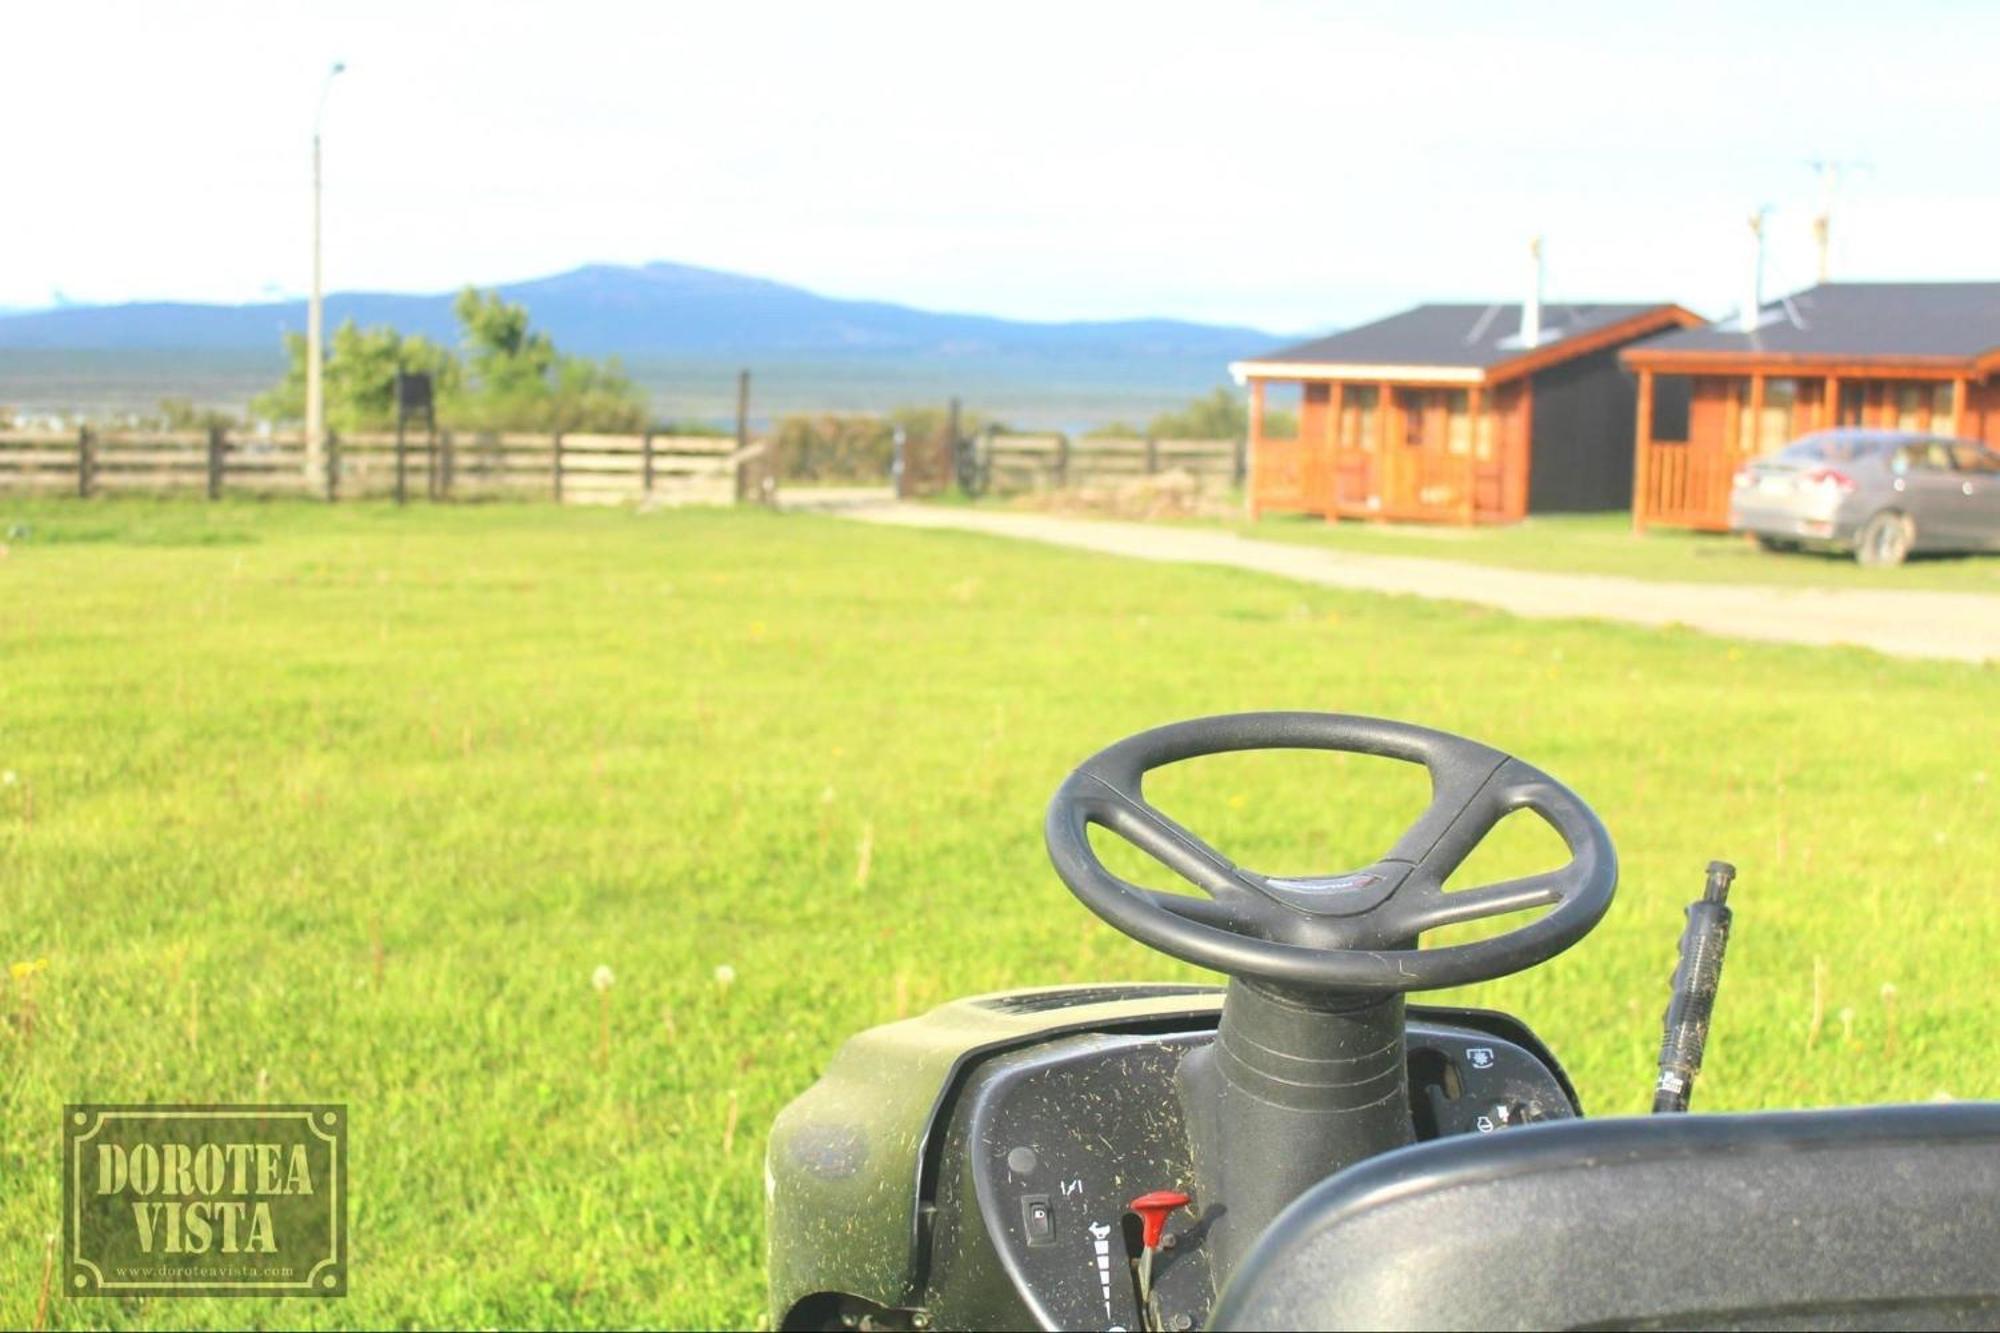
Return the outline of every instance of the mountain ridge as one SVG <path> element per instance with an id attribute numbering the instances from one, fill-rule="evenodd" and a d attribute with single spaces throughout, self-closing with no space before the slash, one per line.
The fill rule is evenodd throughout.
<path id="1" fill-rule="evenodd" d="M 1215 361 L 1218 373 L 1226 362 L 1277 345 L 1283 338 L 1254 328 L 1160 318 L 1084 321 L 1020 321 L 997 316 L 928 310 L 890 302 L 827 297 L 776 280 L 663 261 L 641 265 L 585 264 L 562 273 L 496 286 L 504 298 L 526 305 L 533 323 L 567 352 L 632 359 L 718 355 L 846 358 L 913 357 L 925 360 L 1041 359 Z M 0 350 L 274 349 L 282 333 L 304 331 L 305 300 L 242 303 L 152 302 L 68 306 L 0 314 Z M 351 319 L 365 326 L 384 324 L 453 344 L 459 335 L 449 307 L 456 293 L 338 292 L 325 301 L 330 330 Z"/>

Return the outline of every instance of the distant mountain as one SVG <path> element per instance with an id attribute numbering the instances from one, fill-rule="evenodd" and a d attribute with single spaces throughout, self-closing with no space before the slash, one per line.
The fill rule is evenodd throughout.
<path id="1" fill-rule="evenodd" d="M 1228 361 L 1267 349 L 1281 339 L 1259 330 L 1161 319 L 1044 323 L 928 311 L 888 303 L 832 299 L 777 282 L 660 261 L 640 267 L 589 265 L 564 274 L 499 287 L 505 298 L 526 305 L 534 322 L 567 351 L 632 359 L 718 356 L 823 361 L 882 358 L 981 362 L 1059 359 L 1212 365 L 1217 378 Z M 243 305 L 150 302 L 102 306 L 76 306 L 0 315 L 0 349 L 87 350 L 276 351 L 281 333 L 305 329 L 303 300 Z M 450 310 L 453 294 L 336 293 L 327 298 L 328 329 L 350 319 L 364 325 L 388 324 L 450 343 L 458 336 Z"/>

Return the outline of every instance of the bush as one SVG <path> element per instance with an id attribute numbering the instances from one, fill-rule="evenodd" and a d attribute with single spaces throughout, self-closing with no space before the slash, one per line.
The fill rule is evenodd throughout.
<path id="1" fill-rule="evenodd" d="M 795 481 L 876 482 L 889 476 L 894 454 L 893 425 L 880 417 L 825 413 L 788 415 L 779 421 L 772 437 L 776 445 L 781 479 Z"/>
<path id="2" fill-rule="evenodd" d="M 887 481 L 895 457 L 894 433 L 901 428 L 907 442 L 940 442 L 949 427 L 949 410 L 943 407 L 903 406 L 883 417 L 857 414 L 793 414 L 780 419 L 774 432 L 782 480 L 871 483 Z M 970 439 L 989 427 L 1003 432 L 1007 427 L 979 413 L 962 411 L 959 420 L 960 433 Z"/>

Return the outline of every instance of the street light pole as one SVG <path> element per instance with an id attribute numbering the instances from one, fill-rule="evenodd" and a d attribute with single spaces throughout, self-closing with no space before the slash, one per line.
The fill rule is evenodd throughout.
<path id="1" fill-rule="evenodd" d="M 305 470 L 308 486 L 320 480 L 325 446 L 325 422 L 323 376 L 323 318 L 321 240 L 321 131 L 326 101 L 334 78 L 344 71 L 344 63 L 336 62 L 331 67 L 322 86 L 315 117 L 312 144 L 312 274 L 308 313 L 306 409 Z"/>

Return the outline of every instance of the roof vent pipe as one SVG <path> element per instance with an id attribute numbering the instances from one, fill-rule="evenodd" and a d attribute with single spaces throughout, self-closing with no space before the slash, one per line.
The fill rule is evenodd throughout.
<path id="1" fill-rule="evenodd" d="M 1524 305 L 1521 328 L 1521 342 L 1523 346 L 1533 348 L 1541 341 L 1541 312 L 1544 270 L 1542 237 L 1538 235 L 1531 239 L 1529 250 L 1531 261 L 1531 279 L 1527 299 Z"/>
<path id="2" fill-rule="evenodd" d="M 1751 262 L 1748 275 L 1748 284 L 1739 317 L 1741 330 L 1746 333 L 1754 332 L 1760 325 L 1762 301 L 1762 282 L 1764 262 L 1764 223 L 1767 209 L 1759 209 L 1751 214 L 1748 221 L 1752 244 Z"/>

